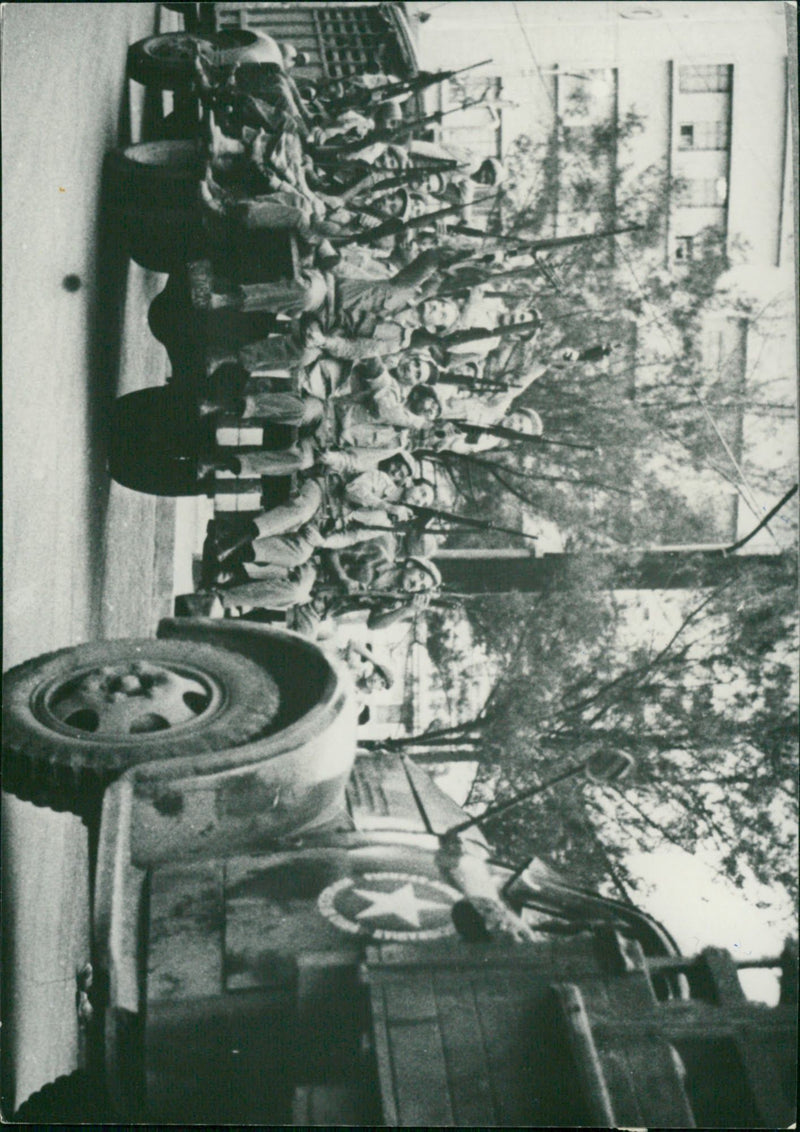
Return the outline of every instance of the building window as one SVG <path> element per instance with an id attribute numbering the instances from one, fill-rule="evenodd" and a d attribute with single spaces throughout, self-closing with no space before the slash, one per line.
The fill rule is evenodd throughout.
<path id="1" fill-rule="evenodd" d="M 327 73 L 335 77 L 356 73 L 366 66 L 369 61 L 369 36 L 370 32 L 368 14 L 358 10 L 345 10 L 338 7 L 334 9 L 313 10 L 313 14 L 323 46 L 323 56 Z"/>
<path id="2" fill-rule="evenodd" d="M 679 68 L 679 91 L 686 93 L 713 92 L 729 92 L 731 89 L 732 65 L 686 65 Z"/>
<path id="3" fill-rule="evenodd" d="M 693 255 L 693 236 L 676 236 L 674 256 L 676 262 L 681 263 L 691 262 Z"/>
<path id="4" fill-rule="evenodd" d="M 680 204 L 685 207 L 721 207 L 725 205 L 727 200 L 727 180 L 723 177 L 715 178 L 687 179 Z"/>
<path id="5" fill-rule="evenodd" d="M 711 122 L 681 123 L 679 129 L 679 150 L 724 150 L 728 148 L 728 126 L 726 121 L 713 121 Z"/>

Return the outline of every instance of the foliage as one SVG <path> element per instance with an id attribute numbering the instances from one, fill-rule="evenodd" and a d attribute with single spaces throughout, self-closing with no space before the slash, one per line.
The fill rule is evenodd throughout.
<path id="1" fill-rule="evenodd" d="M 519 351 L 503 376 L 523 378 L 534 362 L 545 362 L 565 346 L 579 349 L 615 340 L 622 347 L 606 365 L 578 364 L 572 370 L 552 369 L 529 389 L 520 402 L 539 410 L 550 436 L 596 443 L 598 451 L 591 455 L 553 447 L 536 450 L 535 470 L 542 478 L 516 494 L 517 503 L 550 520 L 567 523 L 572 539 L 609 542 L 687 541 L 728 537 L 726 508 L 715 508 L 708 492 L 689 497 L 678 470 L 682 462 L 716 479 L 715 494 L 726 490 L 724 480 L 739 479 L 734 463 L 745 396 L 737 359 L 724 360 L 714 373 L 703 358 L 701 329 L 707 313 L 718 305 L 717 281 L 746 250 L 720 230 L 709 228 L 695 237 L 692 258 L 673 271 L 663 269 L 667 215 L 684 186 L 664 164 L 635 169 L 631 144 L 646 124 L 633 106 L 615 117 L 596 117 L 589 85 L 573 84 L 563 112 L 540 141 L 521 135 L 509 147 L 499 230 L 530 238 L 640 224 L 640 230 L 544 254 L 549 275 L 536 274 L 513 283 L 516 291 L 527 289 L 545 323 L 534 350 Z M 499 482 L 497 474 L 462 464 L 455 474 L 464 499 L 482 503 Z M 641 503 L 631 503 L 591 481 L 629 484 Z M 475 537 L 461 534 L 454 544 L 475 545 Z M 526 484 L 511 477 L 518 490 Z"/>
<path id="2" fill-rule="evenodd" d="M 579 764 L 597 750 L 626 751 L 636 759 L 635 775 L 615 786 L 592 784 L 580 774 L 487 824 L 487 831 L 513 859 L 536 855 L 595 886 L 611 876 L 621 892 L 632 883 L 623 860 L 630 850 L 653 850 L 666 843 L 713 854 L 720 871 L 739 885 L 747 874 L 796 894 L 797 721 L 797 638 L 795 561 L 789 556 L 781 579 L 754 566 L 737 579 L 702 594 L 696 591 L 679 627 L 661 650 L 626 640 L 620 629 L 624 612 L 617 594 L 599 589 L 596 567 L 574 561 L 568 594 L 531 597 L 525 618 L 522 595 L 516 596 L 507 615 L 502 612 L 503 594 L 469 605 L 469 616 L 484 650 L 503 668 L 481 713 L 440 732 L 429 750 L 429 757 L 446 758 L 446 744 L 466 734 L 479 733 L 481 758 L 472 801 L 506 797 Z"/>
<path id="3" fill-rule="evenodd" d="M 626 611 L 580 550 L 597 546 L 625 553 L 638 544 L 722 541 L 731 538 L 719 499 L 722 478 L 736 478 L 717 432 L 732 438 L 752 397 L 763 397 L 765 414 L 773 413 L 768 383 L 760 394 L 737 384 L 742 372 L 725 358 L 714 373 L 703 363 L 701 332 L 707 313 L 719 305 L 718 281 L 742 250 L 712 229 L 695 238 L 692 259 L 672 273 L 663 268 L 664 228 L 670 198 L 682 188 L 661 165 L 633 172 L 628 144 L 644 124 L 634 111 L 613 123 L 595 121 L 580 91 L 543 141 L 516 138 L 505 161 L 508 175 L 500 219 L 503 231 L 531 238 L 642 223 L 642 231 L 546 253 L 547 273 L 535 269 L 513 289 L 526 292 L 544 320 L 537 342 L 518 348 L 499 376 L 521 379 L 562 350 L 618 340 L 623 349 L 604 364 L 550 365 L 517 402 L 535 408 L 545 420 L 545 438 L 587 444 L 592 450 L 545 444 L 491 450 L 474 457 L 440 454 L 457 489 L 456 509 L 530 532 L 544 519 L 557 523 L 573 556 L 569 588 L 556 595 L 492 595 L 467 603 L 472 653 L 450 649 L 452 612 L 429 615 L 431 647 L 439 670 L 467 667 L 476 657 L 499 675 L 483 709 L 414 740 L 430 760 L 446 759 L 452 742 L 461 742 L 480 762 L 470 801 L 483 804 L 549 780 L 601 750 L 625 751 L 636 757 L 636 774 L 615 786 L 594 784 L 579 773 L 487 824 L 487 832 L 515 860 L 537 855 L 591 886 L 611 881 L 618 894 L 627 894 L 626 854 L 670 844 L 713 855 L 721 872 L 741 885 L 746 874 L 796 893 L 795 863 L 797 686 L 798 676 L 795 562 L 787 559 L 782 580 L 754 569 L 712 591 L 688 590 L 683 623 L 659 652 L 622 632 Z M 445 539 L 448 546 L 527 546 L 523 537 L 457 528 Z M 679 483 L 688 469 L 703 477 L 703 494 L 689 498 Z"/>

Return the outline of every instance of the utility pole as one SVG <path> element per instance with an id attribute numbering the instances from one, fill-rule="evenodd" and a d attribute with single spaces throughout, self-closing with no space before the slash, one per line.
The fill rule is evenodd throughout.
<path id="1" fill-rule="evenodd" d="M 776 585 L 792 579 L 796 573 L 796 562 L 791 555 L 726 553 L 725 547 L 691 546 L 683 547 L 630 549 L 622 553 L 593 552 L 583 557 L 584 561 L 596 560 L 603 584 L 616 589 L 675 589 L 711 587 L 740 576 L 757 567 L 772 570 Z M 527 550 L 487 549 L 440 549 L 433 554 L 443 577 L 445 591 L 468 594 L 521 591 L 530 592 L 563 588 L 574 556 L 562 553 L 537 556 Z M 608 576 L 607 569 L 610 561 L 613 568 Z"/>

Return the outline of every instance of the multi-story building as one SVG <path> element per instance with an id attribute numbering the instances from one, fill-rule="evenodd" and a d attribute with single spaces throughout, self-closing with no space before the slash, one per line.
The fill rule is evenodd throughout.
<path id="1" fill-rule="evenodd" d="M 791 140 L 786 27 L 782 3 L 741 0 L 681 0 L 645 5 L 626 0 L 587 0 L 478 4 L 452 1 L 444 4 L 408 4 L 413 18 L 421 19 L 418 50 L 423 68 L 457 68 L 490 56 L 492 63 L 469 77 L 466 94 L 488 87 L 498 97 L 493 114 L 475 109 L 442 122 L 442 137 L 459 143 L 478 132 L 476 147 L 491 143 L 499 155 L 522 132 L 536 140 L 547 136 L 557 113 L 568 126 L 576 91 L 587 95 L 590 113 L 572 122 L 574 127 L 621 118 L 632 107 L 647 121 L 633 153 L 634 165 L 643 168 L 660 160 L 668 161 L 675 178 L 686 179 L 686 191 L 674 202 L 664 259 L 681 261 L 690 251 L 690 237 L 712 224 L 745 242 L 750 264 L 781 265 L 790 254 L 793 219 L 790 196 Z"/>
<path id="2" fill-rule="evenodd" d="M 721 491 L 717 534 L 722 539 L 752 528 L 756 516 L 780 495 L 795 460 L 794 404 L 796 375 L 794 302 L 794 208 L 792 188 L 792 121 L 787 44 L 792 31 L 780 2 L 739 0 L 674 0 L 639 3 L 634 0 L 592 0 L 474 3 L 407 4 L 419 24 L 419 64 L 428 69 L 455 68 L 489 57 L 493 62 L 467 76 L 474 91 L 481 83 L 489 104 L 442 119 L 441 140 L 461 144 L 474 130 L 476 156 L 490 146 L 502 157 L 520 134 L 543 146 L 553 139 L 556 120 L 572 140 L 623 121 L 634 110 L 642 122 L 619 153 L 612 148 L 596 158 L 590 172 L 596 186 L 622 166 L 629 184 L 650 167 L 669 172 L 671 187 L 652 265 L 678 279 L 701 249 L 701 233 L 715 233 L 736 269 L 722 278 L 701 332 L 703 366 L 720 399 L 713 420 L 722 438 L 709 436 L 739 488 Z M 601 214 L 591 193 L 579 207 L 572 186 L 586 174 L 586 163 L 555 149 L 555 201 L 547 211 L 552 234 L 597 230 Z M 652 381 L 652 357 L 665 352 L 664 336 L 650 318 L 650 331 L 639 327 L 635 362 L 647 358 Z M 452 90 L 441 95 L 444 109 L 473 92 Z M 776 419 L 768 419 L 763 403 L 780 406 Z M 763 404 L 757 414 L 746 407 L 755 398 Z"/>

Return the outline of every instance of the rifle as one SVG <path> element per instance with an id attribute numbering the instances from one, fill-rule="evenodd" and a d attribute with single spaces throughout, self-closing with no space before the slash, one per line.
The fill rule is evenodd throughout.
<path id="1" fill-rule="evenodd" d="M 510 324 L 493 328 L 474 328 L 456 331 L 446 335 L 437 335 L 420 327 L 414 330 L 411 337 L 411 347 L 430 346 L 437 347 L 446 352 L 449 347 L 499 337 L 507 337 L 520 333 L 537 330 L 541 327 L 541 320 L 537 318 L 526 322 Z"/>
<path id="2" fill-rule="evenodd" d="M 375 173 L 370 174 L 364 177 L 354 185 L 340 194 L 340 199 L 348 202 L 354 197 L 363 192 L 373 192 L 386 191 L 397 188 L 401 188 L 427 177 L 431 169 L 426 167 L 413 167 L 394 176 L 377 181 L 373 180 Z"/>
<path id="3" fill-rule="evenodd" d="M 394 533 L 415 531 L 425 527 L 433 518 L 453 524 L 470 526 L 480 529 L 491 530 L 521 536 L 535 541 L 537 537 L 520 530 L 497 525 L 488 520 L 434 508 L 407 503 L 400 504 L 416 516 L 411 520 L 400 520 L 389 526 L 383 524 L 361 523 L 353 524 L 359 530 Z"/>
<path id="4" fill-rule="evenodd" d="M 530 292 L 498 291 L 483 291 L 484 297 L 496 297 L 511 301 L 529 302 L 531 298 Z"/>
<path id="5" fill-rule="evenodd" d="M 524 237 L 519 237 L 512 234 L 497 234 L 489 232 L 483 229 L 476 228 L 463 224 L 459 224 L 452 227 L 451 231 L 463 235 L 477 238 L 519 243 L 524 242 Z"/>
<path id="6" fill-rule="evenodd" d="M 473 378 L 465 374 L 458 374 L 440 373 L 432 384 L 436 385 L 445 384 L 473 390 L 477 392 L 507 392 L 512 387 L 506 382 L 496 381 L 480 378 Z"/>
<path id="7" fill-rule="evenodd" d="M 535 269 L 530 265 L 499 272 L 492 272 L 478 266 L 468 266 L 452 273 L 439 289 L 437 294 L 443 297 L 471 287 L 483 286 L 490 282 L 513 278 L 525 277 L 531 274 Z"/>
<path id="8" fill-rule="evenodd" d="M 484 103 L 484 97 L 466 99 L 458 105 L 447 110 L 440 110 L 419 118 L 414 118 L 397 122 L 394 128 L 399 132 L 404 130 L 421 128 L 429 124 L 440 123 L 444 117 L 459 112 L 463 111 Z"/>
<path id="9" fill-rule="evenodd" d="M 597 239 L 624 234 L 631 231 L 641 230 L 642 225 L 632 225 L 623 228 L 563 237 L 542 238 L 527 244 L 517 242 L 516 250 L 518 254 L 531 254 L 535 258 L 538 251 L 574 245 Z M 437 293 L 443 297 L 462 289 L 466 286 L 477 286 L 501 280 L 529 276 L 533 271 L 544 269 L 544 264 L 537 264 L 496 272 L 487 272 L 481 277 L 479 268 L 473 268 L 471 275 L 473 282 L 458 281 L 457 276 L 452 277 L 450 281 L 444 283 Z M 513 237 L 499 237 L 478 229 L 468 229 L 464 226 L 457 226 L 453 230 L 462 234 L 491 239 L 516 239 Z"/>
<path id="10" fill-rule="evenodd" d="M 634 224 L 618 229 L 611 229 L 588 233 L 583 233 L 571 236 L 552 237 L 529 240 L 524 236 L 518 236 L 511 234 L 494 234 L 487 231 L 462 225 L 454 226 L 453 231 L 465 235 L 486 239 L 492 239 L 513 242 L 520 245 L 520 252 L 524 250 L 532 254 L 538 251 L 574 245 L 612 236 L 626 234 L 630 232 L 642 230 L 644 225 Z"/>
<path id="11" fill-rule="evenodd" d="M 370 145 L 380 142 L 395 143 L 405 133 L 423 128 L 429 124 L 440 123 L 445 116 L 468 109 L 482 103 L 483 99 L 472 99 L 445 111 L 438 111 L 426 116 L 400 120 L 390 125 L 369 130 L 363 137 L 339 142 L 334 141 L 319 147 L 309 146 L 316 153 L 324 156 L 327 151 L 340 155 L 355 152 Z M 452 165 L 456 166 L 457 162 L 453 160 Z"/>
<path id="12" fill-rule="evenodd" d="M 535 541 L 537 537 L 520 530 L 497 525 L 489 521 L 438 509 L 408 504 L 402 504 L 411 510 L 417 517 L 417 521 L 421 521 L 425 524 L 433 518 L 442 519 L 453 523 L 475 527 L 480 529 L 491 530 L 521 536 Z"/>
<path id="13" fill-rule="evenodd" d="M 486 59 L 477 63 L 455 70 L 432 72 L 421 71 L 415 76 L 369 90 L 354 91 L 352 96 L 346 96 L 337 100 L 332 100 L 329 104 L 331 111 L 335 112 L 353 106 L 365 106 L 376 107 L 403 95 L 416 93 L 443 82 L 448 81 L 458 75 L 491 63 L 493 59 Z"/>
<path id="14" fill-rule="evenodd" d="M 375 100 L 375 105 L 380 105 L 406 93 L 415 93 L 452 79 L 456 76 L 492 63 L 493 59 L 489 58 L 458 69 L 433 72 L 419 71 L 416 76 L 376 89 L 371 93 L 378 96 Z"/>
<path id="15" fill-rule="evenodd" d="M 374 183 L 360 190 L 365 192 L 367 187 L 369 191 L 389 190 L 396 188 L 400 188 L 418 181 L 424 180 L 431 172 L 441 172 L 441 166 L 430 163 L 423 162 L 393 176 Z M 454 159 L 450 164 L 451 169 L 458 166 Z"/>
<path id="16" fill-rule="evenodd" d="M 396 236 L 406 231 L 424 227 L 433 220 L 445 215 L 462 210 L 468 206 L 464 203 L 453 205 L 403 221 L 398 218 L 393 217 L 371 229 L 357 235 L 354 240 L 350 235 L 336 238 L 337 242 L 364 244 L 369 244 L 376 240 L 389 236 Z M 478 201 L 492 199 L 498 194 L 489 194 Z"/>
<path id="17" fill-rule="evenodd" d="M 592 451 L 597 451 L 597 446 L 562 440 L 557 440 L 515 431 L 500 425 L 487 426 L 475 425 L 463 420 L 446 419 L 442 422 L 455 427 L 464 434 L 490 435 L 519 442 L 540 445 L 560 446 Z"/>

